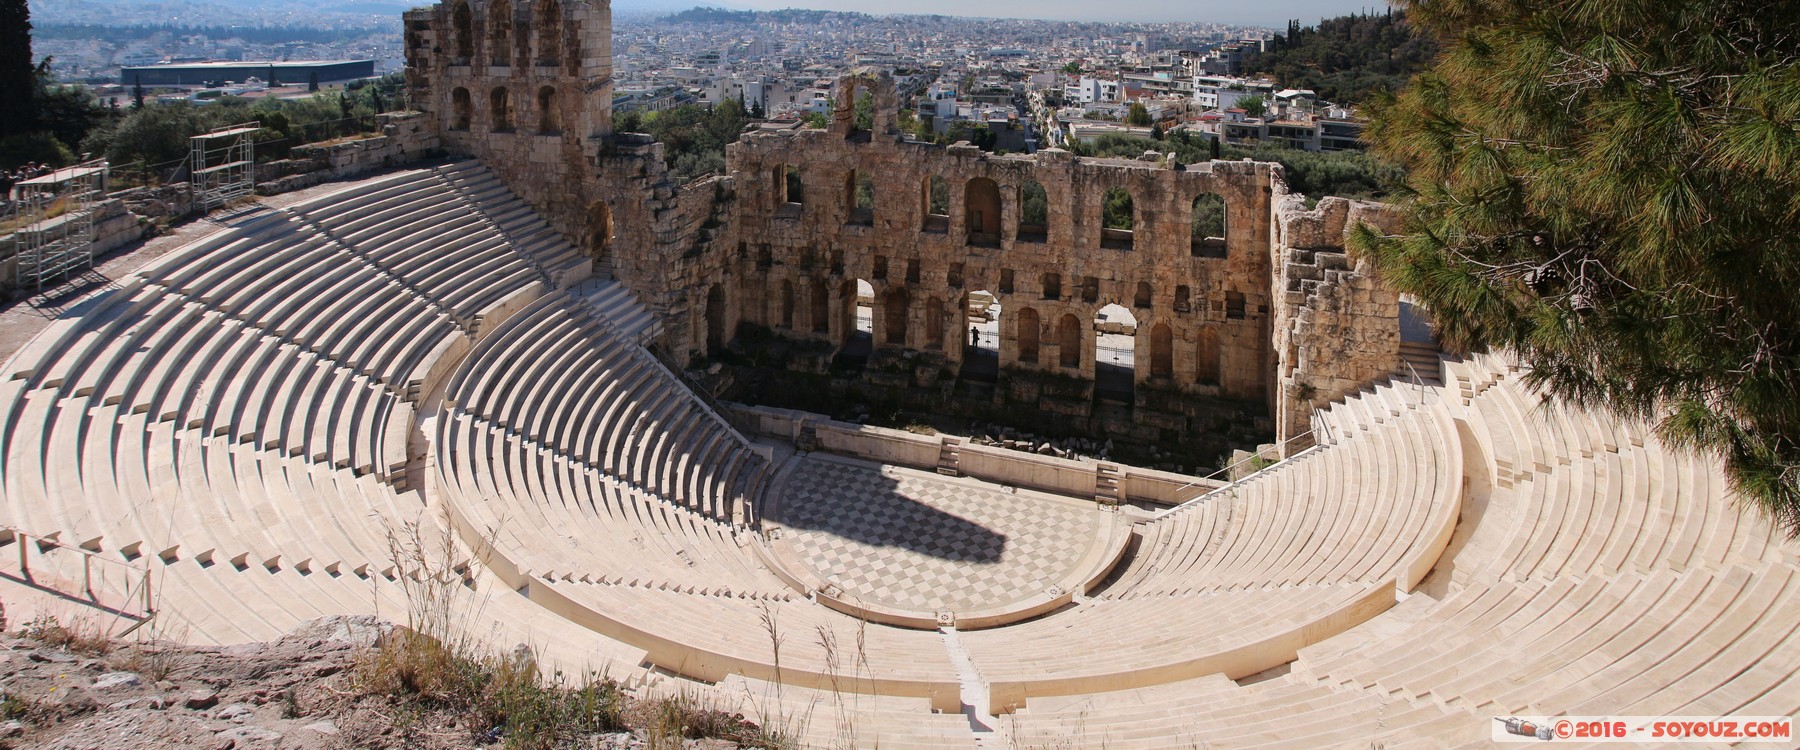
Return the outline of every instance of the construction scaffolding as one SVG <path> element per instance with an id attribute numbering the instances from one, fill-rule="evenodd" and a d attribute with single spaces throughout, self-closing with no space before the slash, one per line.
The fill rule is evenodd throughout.
<path id="1" fill-rule="evenodd" d="M 12 194 L 20 228 L 14 232 L 18 262 L 18 285 L 41 289 L 45 281 L 62 276 L 74 269 L 92 267 L 97 206 L 105 197 L 109 166 L 106 160 L 95 160 L 16 183 Z"/>
<path id="2" fill-rule="evenodd" d="M 209 211 L 239 198 L 250 196 L 254 190 L 254 134 L 260 127 L 260 122 L 247 122 L 199 135 L 190 138 L 190 164 L 194 199 L 203 211 Z"/>

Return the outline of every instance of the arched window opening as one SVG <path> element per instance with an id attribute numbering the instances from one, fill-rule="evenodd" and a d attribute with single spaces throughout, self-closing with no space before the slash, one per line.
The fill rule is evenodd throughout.
<path id="1" fill-rule="evenodd" d="M 968 234 L 968 244 L 986 247 L 998 247 L 1000 243 L 1000 222 L 1001 204 L 999 186 L 991 179 L 979 177 L 970 180 L 965 187 L 965 211 L 964 216 Z"/>
<path id="2" fill-rule="evenodd" d="M 1130 404 L 1135 378 L 1137 320 L 1129 310 L 1119 304 L 1108 304 L 1099 310 L 1093 323 L 1095 334 L 1095 390 L 1101 398 Z"/>
<path id="3" fill-rule="evenodd" d="M 512 11 L 509 0 L 491 0 L 488 10 L 487 26 L 488 30 L 488 54 L 490 66 L 510 66 L 513 45 L 512 36 L 513 22 Z"/>
<path id="4" fill-rule="evenodd" d="M 1023 364 L 1035 364 L 1039 361 L 1040 327 L 1039 313 L 1031 308 L 1022 308 L 1017 316 L 1015 336 L 1017 341 L 1018 359 Z"/>
<path id="5" fill-rule="evenodd" d="M 452 117 L 450 129 L 455 130 L 469 130 L 472 116 L 472 102 L 470 93 L 466 88 L 458 87 L 452 91 Z"/>
<path id="6" fill-rule="evenodd" d="M 865 141 L 870 137 L 873 121 L 873 94 L 867 86 L 858 85 L 853 87 L 849 100 L 851 108 L 851 125 L 846 136 Z"/>
<path id="7" fill-rule="evenodd" d="M 472 13 L 467 2 L 458 0 L 452 8 L 452 18 L 454 53 L 453 65 L 468 65 L 474 56 L 474 46 Z"/>
<path id="8" fill-rule="evenodd" d="M 947 183 L 941 176 L 934 175 L 925 178 L 921 187 L 921 204 L 923 211 L 922 231 L 940 233 L 948 233 L 948 215 L 949 201 Z"/>
<path id="9" fill-rule="evenodd" d="M 1048 212 L 1047 207 L 1047 195 L 1042 185 L 1035 181 L 1029 181 L 1020 189 L 1020 212 L 1017 229 L 1017 240 L 1025 242 L 1045 242 L 1047 238 Z"/>
<path id="10" fill-rule="evenodd" d="M 1173 377 L 1173 331 L 1167 323 L 1159 322 L 1150 331 L 1150 377 L 1157 379 L 1169 379 Z"/>
<path id="11" fill-rule="evenodd" d="M 1059 322 L 1057 333 L 1060 366 L 1066 368 L 1080 368 L 1082 359 L 1082 327 L 1078 318 L 1072 314 L 1064 314 Z"/>
<path id="12" fill-rule="evenodd" d="M 873 226 L 873 207 L 874 187 L 872 178 L 865 172 L 853 170 L 848 175 L 845 186 L 847 223 L 863 226 Z"/>
<path id="13" fill-rule="evenodd" d="M 1153 292 L 1151 284 L 1147 282 L 1141 281 L 1136 284 L 1136 289 L 1133 300 L 1133 307 L 1139 309 L 1151 309 L 1153 302 Z"/>
<path id="14" fill-rule="evenodd" d="M 1194 199 L 1191 226 L 1191 253 L 1193 257 L 1227 258 L 1227 228 L 1228 216 L 1224 199 L 1218 194 L 1204 193 Z"/>
<path id="15" fill-rule="evenodd" d="M 1186 313 L 1191 312 L 1192 307 L 1190 286 L 1185 285 L 1178 285 L 1175 292 L 1174 309 L 1177 313 Z"/>
<path id="16" fill-rule="evenodd" d="M 534 15 L 537 30 L 538 44 L 538 52 L 536 62 L 537 66 L 560 66 L 563 56 L 563 33 L 562 14 L 560 4 L 557 0 L 541 0 Z"/>
<path id="17" fill-rule="evenodd" d="M 560 114 L 556 89 L 550 86 L 544 86 L 538 91 L 537 100 L 539 119 L 539 134 L 556 134 L 561 132 Z"/>
<path id="18" fill-rule="evenodd" d="M 513 130 L 513 111 L 508 90 L 504 87 L 497 87 L 490 93 L 490 116 L 493 132 L 509 132 Z"/>
<path id="19" fill-rule="evenodd" d="M 785 168 L 784 195 L 784 201 L 790 205 L 799 206 L 804 204 L 804 187 L 798 167 L 788 164 Z"/>
<path id="20" fill-rule="evenodd" d="M 1135 223 L 1135 215 L 1132 195 L 1123 188 L 1114 187 L 1104 193 L 1101 209 L 1102 226 L 1101 233 L 1101 247 L 1105 249 L 1122 250 L 1131 250 L 1133 246 L 1133 238 Z"/>

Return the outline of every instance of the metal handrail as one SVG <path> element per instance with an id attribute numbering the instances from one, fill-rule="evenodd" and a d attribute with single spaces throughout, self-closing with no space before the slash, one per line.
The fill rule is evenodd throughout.
<path id="1" fill-rule="evenodd" d="M 96 606 L 106 608 L 94 590 L 93 575 L 95 562 L 124 569 L 129 573 L 142 575 L 137 594 L 132 594 L 132 585 L 126 584 L 125 601 L 116 611 L 121 616 L 134 619 L 135 623 L 117 636 L 128 634 L 150 620 L 156 613 L 152 585 L 152 572 L 149 568 L 103 557 L 100 553 L 48 538 L 40 540 L 40 545 L 76 553 L 81 557 L 83 568 L 82 591 L 78 593 Z M 36 582 L 31 572 L 30 552 L 32 535 L 12 526 L 0 526 L 0 533 L 10 536 L 10 541 L 18 545 L 18 559 L 20 575 L 23 580 L 51 591 L 56 591 L 52 587 Z M 124 608 L 133 599 L 138 599 L 142 615 L 133 615 Z M 76 592 L 56 592 L 76 597 Z"/>
<path id="2" fill-rule="evenodd" d="M 1272 468 L 1307 454 L 1321 446 L 1316 440 L 1313 445 L 1291 456 L 1278 459 L 1263 468 L 1235 480 L 1229 480 L 1223 485 L 1211 489 L 1193 498 L 1181 502 L 1164 512 L 1172 512 L 1185 506 L 1232 487 Z M 1229 472 L 1239 466 L 1261 459 L 1261 453 L 1258 452 L 1212 472 L 1174 490 L 1173 495 L 1178 496 L 1187 489 L 1198 486 L 1202 482 L 1212 480 L 1222 474 L 1229 476 Z M 1288 438 L 1278 443 L 1278 447 L 1284 447 L 1296 441 L 1315 435 L 1330 438 L 1322 424 L 1316 428 Z"/>

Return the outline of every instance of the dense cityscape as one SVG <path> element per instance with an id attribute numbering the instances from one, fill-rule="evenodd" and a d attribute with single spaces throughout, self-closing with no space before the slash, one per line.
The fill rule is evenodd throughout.
<path id="1" fill-rule="evenodd" d="M 793 10 L 761 12 L 698 8 L 672 13 L 621 10 L 614 42 L 615 112 L 650 114 L 689 104 L 710 108 L 730 99 L 770 126 L 820 124 L 830 108 L 830 82 L 848 69 L 867 66 L 892 72 L 902 93 L 906 129 L 916 137 L 941 142 L 969 141 L 990 151 L 1021 152 L 1079 142 L 1090 146 L 1107 134 L 1160 138 L 1171 131 L 1243 147 L 1266 142 L 1312 151 L 1358 148 L 1354 109 L 1325 100 L 1317 90 L 1285 87 L 1248 65 L 1278 39 L 1272 29 L 1212 23 L 1088 23 L 909 15 L 873 16 L 856 13 Z M 85 83 L 107 106 L 129 105 L 134 99 L 202 104 L 224 97 L 293 99 L 395 73 L 404 67 L 397 7 L 381 1 L 313 10 L 277 3 L 127 3 L 71 2 L 35 7 L 33 52 L 61 83 Z"/>

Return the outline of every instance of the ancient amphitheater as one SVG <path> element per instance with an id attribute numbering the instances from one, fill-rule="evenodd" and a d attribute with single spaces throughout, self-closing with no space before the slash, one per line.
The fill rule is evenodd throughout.
<path id="1" fill-rule="evenodd" d="M 880 116 L 873 129 L 751 134 L 732 150 L 733 175 L 686 187 L 668 184 L 657 145 L 610 131 L 609 24 L 604 3 L 448 3 L 406 15 L 416 113 L 390 119 L 389 137 L 430 158 L 213 219 L 204 233 L 57 319 L 7 363 L 0 385 L 0 527 L 33 576 L 0 569 L 2 593 L 65 591 L 61 599 L 217 644 L 273 638 L 306 619 L 342 612 L 406 618 L 408 588 L 449 581 L 468 629 L 502 648 L 529 642 L 556 668 L 604 671 L 643 691 L 683 691 L 791 728 L 817 747 L 1439 747 L 1489 744 L 1495 718 L 1522 715 L 1793 715 L 1800 710 L 1800 550 L 1725 487 L 1716 463 L 1663 446 L 1645 426 L 1544 404 L 1502 355 L 1430 356 L 1431 376 L 1389 378 L 1402 364 L 1397 301 L 1341 245 L 1347 221 L 1382 221 L 1381 208 L 1330 200 L 1307 212 L 1270 164 L 1079 160 L 1059 151 L 1008 157 L 902 142 Z M 663 361 L 709 351 L 747 320 L 841 343 L 856 324 L 855 278 L 875 279 L 875 345 L 937 352 L 964 288 L 1003 288 L 1002 334 L 1002 363 L 1093 375 L 1090 331 L 1062 340 L 1052 320 L 1147 290 L 1140 341 L 1144 383 L 1191 395 L 1262 398 L 1288 447 L 1282 461 L 1231 484 L 835 422 L 816 415 L 714 403 Z M 1186 205 L 1205 192 L 1224 195 L 1232 222 L 1218 247 L 1188 243 Z M 1131 188 L 1145 219 L 1131 238 L 1101 232 L 1091 216 L 1101 190 Z M 432 567 L 393 553 L 408 523 L 452 541 Z M 1025 180 L 1041 181 L 1055 208 L 1047 226 L 1021 229 L 1016 194 Z M 860 217 L 847 192 L 866 170 L 903 197 Z M 913 197 L 927 173 L 953 175 L 951 210 L 939 223 Z M 870 73 L 841 81 L 846 102 L 861 87 L 891 106 L 892 86 Z M 785 165 L 822 188 L 790 201 Z M 1049 288 L 1045 274 L 1067 274 L 1070 295 Z"/>

